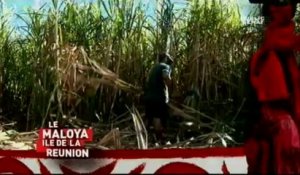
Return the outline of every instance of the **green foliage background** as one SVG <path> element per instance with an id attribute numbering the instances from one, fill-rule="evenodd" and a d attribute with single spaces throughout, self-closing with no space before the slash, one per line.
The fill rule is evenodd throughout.
<path id="1" fill-rule="evenodd" d="M 16 29 L 9 25 L 10 14 L 3 11 L 0 15 L 0 96 L 3 113 L 6 117 L 19 121 L 20 129 L 30 130 L 42 126 L 46 121 L 55 117 L 62 121 L 63 116 L 75 116 L 88 121 L 97 121 L 109 124 L 126 109 L 125 105 L 133 105 L 138 106 L 141 113 L 143 112 L 142 103 L 140 99 L 141 92 L 135 93 L 118 88 L 112 83 L 99 83 L 98 78 L 102 78 L 92 72 L 83 72 L 85 79 L 77 79 L 78 83 L 92 82 L 82 92 L 77 89 L 66 89 L 65 83 L 71 78 L 64 78 L 68 73 L 67 65 L 72 65 L 77 62 L 88 67 L 91 62 L 107 68 L 119 76 L 123 80 L 133 86 L 143 88 L 148 71 L 155 61 L 155 54 L 162 51 L 168 51 L 175 59 L 173 78 L 172 98 L 175 102 L 189 106 L 221 122 L 213 127 L 218 131 L 227 132 L 224 123 L 236 129 L 234 133 L 237 140 L 242 140 L 244 122 L 248 112 L 246 90 L 246 74 L 248 61 L 252 54 L 258 47 L 261 36 L 261 25 L 243 24 L 240 20 L 240 14 L 236 2 L 227 3 L 217 0 L 189 0 L 187 7 L 182 9 L 174 9 L 174 4 L 168 0 L 162 1 L 157 1 L 157 8 L 154 16 L 147 16 L 146 10 L 141 1 L 115 0 L 99 0 L 95 3 L 80 5 L 70 1 L 63 1 L 53 0 L 50 8 L 42 8 L 38 10 L 29 9 L 27 14 L 18 16 L 27 26 Z M 186 92 L 192 90 L 199 93 L 199 98 L 184 101 Z M 66 96 L 72 91 L 76 98 L 68 101 Z M 195 114 L 194 117 L 202 121 L 201 115 Z M 22 35 L 17 33 L 21 31 Z"/>

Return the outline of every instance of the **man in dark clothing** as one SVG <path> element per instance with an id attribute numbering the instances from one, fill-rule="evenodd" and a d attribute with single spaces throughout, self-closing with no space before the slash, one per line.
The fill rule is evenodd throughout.
<path id="1" fill-rule="evenodd" d="M 149 74 L 145 92 L 145 106 L 146 118 L 148 121 L 148 127 L 153 125 L 156 137 L 159 141 L 163 141 L 163 132 L 166 125 L 166 121 L 169 116 L 169 107 L 168 109 L 169 95 L 168 87 L 171 83 L 171 67 L 173 60 L 170 55 L 166 53 L 161 53 L 163 54 L 159 54 L 158 59 L 159 62 L 152 68 Z"/>

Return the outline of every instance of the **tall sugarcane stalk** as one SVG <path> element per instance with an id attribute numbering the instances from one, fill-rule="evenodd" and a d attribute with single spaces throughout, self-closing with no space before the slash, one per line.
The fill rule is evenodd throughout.
<path id="1" fill-rule="evenodd" d="M 27 26 L 18 28 L 15 32 L 19 30 L 25 31 L 27 35 L 8 36 L 7 44 L 9 47 L 0 46 L 2 50 L 7 50 L 1 56 L 7 58 L 4 68 L 6 77 L 5 86 L 7 94 L 13 94 L 6 99 L 12 104 L 16 104 L 16 109 L 25 109 L 29 122 L 28 129 L 43 126 L 47 120 L 51 120 L 50 116 L 75 116 L 90 120 L 95 119 L 96 113 L 102 119 L 106 117 L 112 122 L 122 111 L 122 103 L 128 103 L 140 106 L 139 93 L 132 94 L 121 89 L 119 85 L 113 84 L 115 79 L 109 80 L 91 70 L 96 70 L 92 62 L 105 67 L 117 74 L 119 78 L 135 86 L 141 87 L 145 83 L 145 78 L 154 61 L 153 55 L 159 52 L 167 51 L 176 58 L 174 68 L 174 88 L 179 98 L 184 98 L 184 94 L 191 89 L 199 92 L 200 100 L 188 104 L 194 108 L 200 110 L 207 110 L 212 116 L 217 117 L 221 115 L 230 116 L 237 107 L 233 105 L 215 112 L 208 108 L 216 103 L 225 103 L 231 105 L 228 99 L 237 99 L 242 74 L 246 67 L 246 62 L 257 39 L 254 34 L 246 33 L 236 14 L 236 6 L 217 1 L 201 1 L 197 0 L 189 1 L 186 7 L 175 12 L 174 3 L 160 0 L 155 1 L 156 16 L 149 16 L 147 10 L 141 5 L 142 1 L 111 0 L 113 1 L 99 0 L 90 4 L 79 5 L 72 1 L 63 1 L 53 0 L 49 7 L 38 10 L 30 10 L 27 14 L 17 16 L 24 19 Z M 81 89 L 74 86 L 64 87 L 67 83 L 71 84 L 71 79 L 75 85 L 82 85 Z M 5 42 L 5 37 L 0 37 L 0 44 Z M 71 71 L 75 72 L 73 76 L 69 76 Z M 71 70 L 70 65 L 76 65 Z"/>

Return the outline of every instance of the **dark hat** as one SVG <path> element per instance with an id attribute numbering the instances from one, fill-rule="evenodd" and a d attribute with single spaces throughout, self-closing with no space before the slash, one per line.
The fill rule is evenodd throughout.
<path id="1" fill-rule="evenodd" d="M 291 3 L 300 3 L 300 0 L 249 0 L 250 3 L 258 3 L 256 4 L 270 3 L 276 5 L 276 4 L 279 5 L 285 5 Z"/>
<path id="2" fill-rule="evenodd" d="M 248 0 L 252 3 L 255 3 L 259 4 L 259 3 L 263 4 L 262 9 L 262 14 L 267 20 L 270 16 L 270 6 L 277 7 L 282 7 L 289 6 L 289 4 L 292 8 L 292 16 L 295 16 L 297 5 L 297 3 L 300 3 L 300 0 Z M 281 13 L 281 9 L 279 9 L 275 11 L 279 11 L 277 12 Z"/>
<path id="3" fill-rule="evenodd" d="M 174 62 L 173 58 L 167 53 L 160 53 L 158 57 L 159 61 L 161 61 L 165 59 L 166 58 L 168 62 Z"/>

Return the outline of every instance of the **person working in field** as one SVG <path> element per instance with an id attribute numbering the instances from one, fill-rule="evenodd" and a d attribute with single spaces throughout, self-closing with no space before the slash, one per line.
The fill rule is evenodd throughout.
<path id="1" fill-rule="evenodd" d="M 162 142 L 164 138 L 164 130 L 166 126 L 166 121 L 169 116 L 169 110 L 168 106 L 169 98 L 169 93 L 168 88 L 171 83 L 171 66 L 173 62 L 172 58 L 169 54 L 165 53 L 158 54 L 158 63 L 154 65 L 149 74 L 146 86 L 144 99 L 145 101 L 145 108 L 147 123 L 148 128 L 153 125 L 156 138 L 158 141 Z"/>

